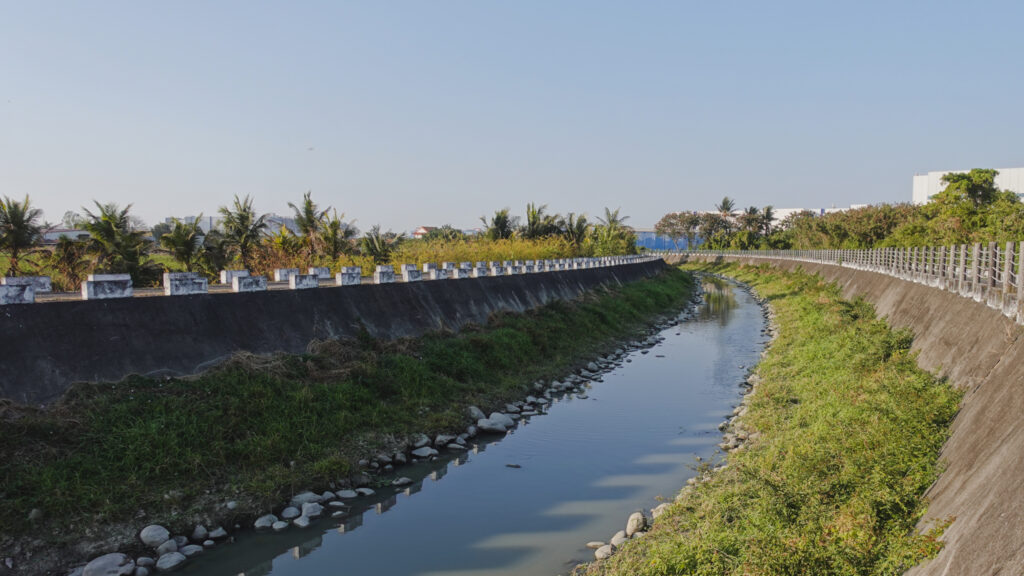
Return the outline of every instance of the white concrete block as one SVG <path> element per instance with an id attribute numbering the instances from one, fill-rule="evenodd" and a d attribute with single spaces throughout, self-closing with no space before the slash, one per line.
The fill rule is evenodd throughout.
<path id="1" fill-rule="evenodd" d="M 480 266 L 478 265 L 472 269 L 472 277 L 475 278 L 488 277 L 488 268 L 485 266 Z"/>
<path id="2" fill-rule="evenodd" d="M 507 274 L 507 269 L 503 266 L 500 265 L 496 266 L 492 265 L 490 269 L 490 275 L 495 276 L 503 276 Z"/>
<path id="3" fill-rule="evenodd" d="M 90 274 L 86 277 L 88 281 L 116 281 L 131 280 L 130 274 Z"/>
<path id="4" fill-rule="evenodd" d="M 375 284 L 395 283 L 395 273 L 392 265 L 377 265 L 373 276 Z"/>
<path id="5" fill-rule="evenodd" d="M 133 293 L 132 282 L 129 275 L 90 275 L 90 279 L 86 281 L 82 283 L 81 291 L 83 300 L 110 299 L 131 297 Z M 124 276 L 124 278 L 107 279 L 103 278 L 105 276 Z M 91 279 L 95 276 L 100 279 Z"/>
<path id="6" fill-rule="evenodd" d="M 266 291 L 268 283 L 266 276 L 237 276 L 232 279 L 232 291 L 237 293 L 246 292 Z"/>
<path id="7" fill-rule="evenodd" d="M 315 274 L 308 274 L 304 275 L 300 274 L 293 274 L 288 277 L 289 288 L 293 290 L 311 289 L 319 287 L 319 276 Z"/>
<path id="8" fill-rule="evenodd" d="M 331 276 L 330 268 L 326 267 L 308 267 L 308 274 L 317 276 L 320 280 L 329 280 Z"/>
<path id="9" fill-rule="evenodd" d="M 279 269 L 274 269 L 274 282 L 287 282 L 290 276 L 299 274 L 299 270 L 296 268 L 283 268 Z"/>
<path id="10" fill-rule="evenodd" d="M 4 277 L 0 278 L 0 285 L 15 286 L 32 286 L 34 294 L 43 293 L 47 293 L 52 291 L 52 285 L 50 276 L 19 276 L 17 277 Z"/>
<path id="11" fill-rule="evenodd" d="M 197 273 L 193 272 L 171 272 L 163 274 L 163 280 L 164 294 L 168 296 L 181 295 L 204 294 L 208 292 L 208 280 Z"/>
<path id="12" fill-rule="evenodd" d="M 246 277 L 250 276 L 250 272 L 247 270 L 220 270 L 220 284 L 231 285 L 233 278 L 238 277 Z"/>
<path id="13" fill-rule="evenodd" d="M 361 267 L 342 267 L 341 272 L 336 275 L 336 285 L 343 286 L 360 285 L 362 281 L 362 274 Z"/>
<path id="14" fill-rule="evenodd" d="M 33 286 L 29 284 L 19 285 L 11 285 L 5 284 L 0 286 L 0 305 L 30 304 L 34 302 L 35 291 Z"/>
<path id="15" fill-rule="evenodd" d="M 434 269 L 429 271 L 429 278 L 432 280 L 445 280 L 450 278 L 452 270 L 441 268 L 443 269 Z"/>
<path id="16" fill-rule="evenodd" d="M 422 280 L 422 273 L 415 265 L 407 264 L 402 266 L 402 277 L 404 282 L 414 282 Z"/>

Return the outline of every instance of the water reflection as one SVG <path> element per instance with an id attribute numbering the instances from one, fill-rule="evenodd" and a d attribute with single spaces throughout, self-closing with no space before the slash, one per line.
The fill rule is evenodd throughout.
<path id="1" fill-rule="evenodd" d="M 732 311 L 739 306 L 734 292 L 735 286 L 728 281 L 718 277 L 706 275 L 700 275 L 701 287 L 704 291 L 704 304 L 699 309 L 699 319 L 706 320 L 716 319 L 724 327 L 731 319 Z"/>
<path id="2" fill-rule="evenodd" d="M 590 540 L 606 540 L 623 527 L 628 513 L 657 505 L 660 498 L 671 498 L 693 473 L 695 458 L 713 459 L 720 436 L 716 426 L 738 401 L 739 384 L 760 353 L 763 319 L 749 295 L 714 277 L 701 278 L 707 298 L 688 322 L 664 330 L 648 355 L 636 352 L 583 393 L 589 399 L 569 398 L 549 406 L 550 415 L 527 419 L 501 442 L 494 436 L 478 438 L 468 452 L 446 453 L 439 460 L 404 466 L 394 476 L 408 476 L 414 483 L 399 488 L 386 485 L 395 478 L 382 476 L 376 496 L 347 502 L 352 507 L 341 518 L 323 518 L 306 530 L 290 529 L 282 533 L 239 533 L 235 543 L 205 553 L 185 568 L 184 574 L 202 576 L 360 574 L 501 575 L 562 572 L 593 556 L 583 545 Z"/>

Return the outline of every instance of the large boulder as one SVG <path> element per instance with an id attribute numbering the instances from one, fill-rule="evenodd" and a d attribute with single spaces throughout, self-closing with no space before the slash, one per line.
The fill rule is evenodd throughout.
<path id="1" fill-rule="evenodd" d="M 186 562 L 186 556 L 177 551 L 162 555 L 157 559 L 156 568 L 159 571 L 170 571 L 179 567 Z"/>
<path id="2" fill-rule="evenodd" d="M 625 535 L 630 538 L 635 534 L 643 531 L 646 529 L 647 523 L 646 517 L 640 512 L 635 512 L 628 518 L 625 530 Z"/>
<path id="3" fill-rule="evenodd" d="M 308 491 L 299 494 L 293 497 L 290 502 L 290 506 L 300 508 L 307 503 L 320 503 L 324 498 L 320 495 Z"/>
<path id="4" fill-rule="evenodd" d="M 489 416 L 489 420 L 500 423 L 505 425 L 506 429 L 509 429 L 515 426 L 515 423 L 513 419 L 507 415 L 499 412 L 494 412 Z"/>
<path id="5" fill-rule="evenodd" d="M 318 503 L 310 502 L 302 505 L 302 516 L 312 519 L 316 518 L 322 515 L 323 511 L 323 506 Z"/>
<path id="6" fill-rule="evenodd" d="M 271 528 L 274 523 L 278 521 L 278 518 L 273 514 L 268 514 L 258 518 L 254 523 L 254 529 L 266 529 Z"/>
<path id="7" fill-rule="evenodd" d="M 418 458 L 427 458 L 438 455 L 438 451 L 428 446 L 423 446 L 412 451 L 411 454 Z"/>
<path id="8" fill-rule="evenodd" d="M 171 538 L 168 530 L 162 526 L 158 525 L 149 525 L 141 530 L 139 537 L 143 544 L 152 548 L 156 548 Z"/>
<path id="9" fill-rule="evenodd" d="M 466 409 L 469 415 L 473 420 L 479 420 L 487 418 L 482 410 L 476 406 L 470 406 Z"/>
<path id="10" fill-rule="evenodd" d="M 136 568 L 135 562 L 126 555 L 118 553 L 113 553 L 101 556 L 89 562 L 83 569 L 82 576 L 131 576 Z"/>

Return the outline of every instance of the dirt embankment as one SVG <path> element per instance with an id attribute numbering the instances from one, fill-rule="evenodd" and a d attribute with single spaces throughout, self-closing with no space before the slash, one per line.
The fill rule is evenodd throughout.
<path id="1" fill-rule="evenodd" d="M 885 316 L 893 327 L 907 327 L 915 333 L 914 350 L 919 352 L 918 364 L 925 369 L 947 377 L 954 385 L 966 390 L 966 396 L 942 455 L 946 470 L 927 494 L 930 504 L 924 524 L 953 520 L 943 538 L 946 545 L 937 558 L 908 572 L 912 576 L 1024 574 L 1024 433 L 1024 339 L 1020 338 L 1024 329 L 995 310 L 952 293 L 875 273 L 830 265 L 780 260 L 747 259 L 747 263 L 758 265 L 768 263 L 790 271 L 799 267 L 837 284 L 847 298 L 860 296 L 873 303 L 879 316 Z"/>

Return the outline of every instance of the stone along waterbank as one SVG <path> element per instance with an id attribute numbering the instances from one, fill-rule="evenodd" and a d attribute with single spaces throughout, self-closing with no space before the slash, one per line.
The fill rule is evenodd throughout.
<path id="1" fill-rule="evenodd" d="M 496 412 L 527 395 L 531 381 L 561 374 L 579 358 L 593 354 L 649 316 L 684 303 L 690 285 L 687 276 L 670 271 L 650 280 L 631 283 L 572 302 L 556 303 L 530 313 L 496 315 L 486 329 L 471 328 L 458 334 L 432 333 L 415 340 L 386 342 L 364 334 L 356 340 L 320 343 L 312 353 L 300 356 L 243 357 L 194 380 L 156 380 L 133 378 L 117 385 L 87 384 L 76 386 L 53 410 L 41 411 L 10 406 L 3 422 L 4 525 L 22 528 L 33 537 L 19 538 L 14 561 L 25 567 L 24 556 L 54 544 L 65 558 L 97 553 L 112 542 L 130 542 L 145 523 L 158 523 L 188 535 L 197 523 L 210 528 L 249 524 L 296 486 L 316 487 L 357 473 L 357 460 L 383 452 L 417 432 L 457 435 L 465 425 L 465 408 L 470 402 Z M 92 509 L 88 516 L 109 519 L 98 526 L 80 513 Z M 24 456 L 41 453 L 54 455 L 41 461 Z M 56 527 L 74 525 L 74 532 Z M 234 511 L 224 503 L 236 502 Z"/>

